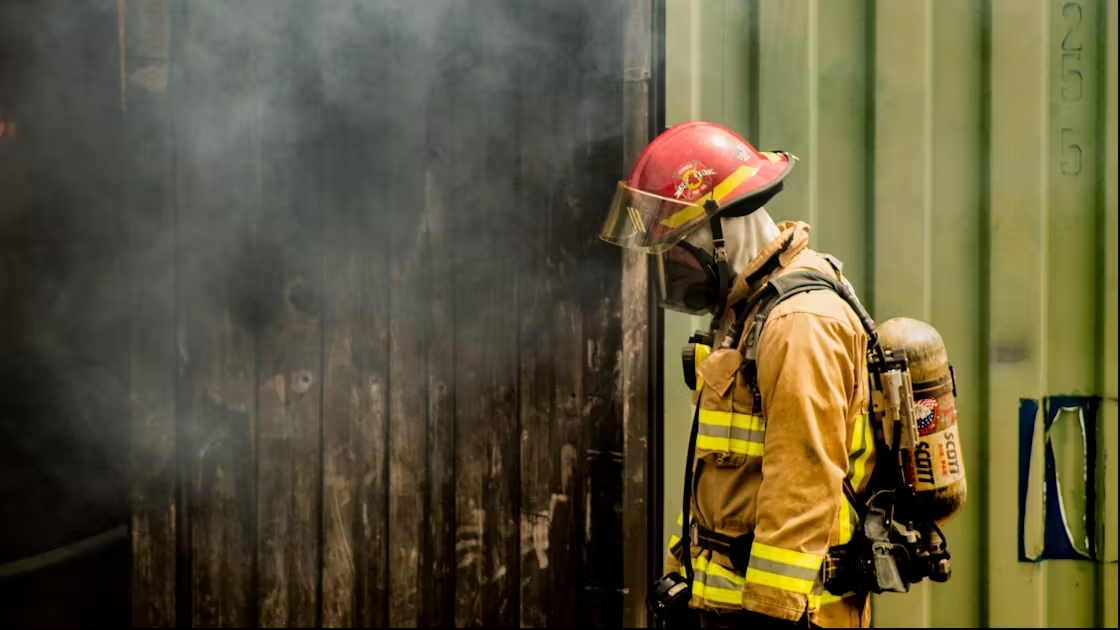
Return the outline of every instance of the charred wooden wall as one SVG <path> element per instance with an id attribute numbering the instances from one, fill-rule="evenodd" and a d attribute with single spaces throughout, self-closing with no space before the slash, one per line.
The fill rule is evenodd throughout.
<path id="1" fill-rule="evenodd" d="M 106 4 L 6 0 L 0 3 L 0 524 L 0 627 L 58 626 L 69 627 L 128 623 L 128 546 L 123 525 L 128 522 L 127 477 L 127 312 L 120 306 L 127 295 L 127 263 L 121 253 L 127 240 L 127 219 L 116 196 L 122 182 L 114 157 L 121 153 L 123 120 L 116 95 L 115 6 Z"/>
<path id="2" fill-rule="evenodd" d="M 518 626 L 620 625 L 623 612 L 623 527 L 622 262 L 618 251 L 596 240 L 597 227 L 623 165 L 623 40 L 625 3 L 589 0 L 225 1 L 130 0 L 120 3 L 121 93 L 129 142 L 131 299 L 130 388 L 134 624 L 162 626 Z M 630 461 L 631 504 L 642 510 L 644 461 Z M 630 432 L 635 457 L 644 458 L 644 427 Z"/>

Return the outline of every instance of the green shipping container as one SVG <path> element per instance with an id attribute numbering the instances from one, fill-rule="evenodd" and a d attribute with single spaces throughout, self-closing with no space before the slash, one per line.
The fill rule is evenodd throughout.
<path id="1" fill-rule="evenodd" d="M 924 627 L 1117 627 L 1117 1 L 1108 0 L 666 0 L 666 123 L 703 118 L 735 128 L 759 148 L 788 150 L 802 158 L 784 193 L 768 207 L 775 220 L 799 218 L 812 224 L 812 247 L 836 255 L 876 321 L 902 315 L 927 320 L 942 332 L 957 373 L 961 432 L 969 479 L 969 503 L 948 528 L 955 573 L 947 584 L 918 584 L 910 594 L 877 597 L 873 605 L 874 625 Z M 1103 396 L 1098 425 L 1097 560 L 1019 561 L 1019 399 L 1091 393 Z M 707 322 L 668 312 L 665 324 L 666 435 L 687 436 L 692 403 L 681 379 L 677 351 L 692 330 Z M 685 440 L 665 440 L 665 538 L 677 530 Z M 1084 475 L 1061 475 L 1066 510 L 1086 506 Z M 1081 435 L 1050 435 L 1059 461 L 1080 461 Z M 1028 505 L 1027 523 L 1040 522 L 1040 511 Z"/>

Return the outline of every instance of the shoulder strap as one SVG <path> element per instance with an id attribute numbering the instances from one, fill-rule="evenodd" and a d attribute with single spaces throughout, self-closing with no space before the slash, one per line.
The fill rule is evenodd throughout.
<path id="1" fill-rule="evenodd" d="M 874 329 L 874 323 L 848 284 L 840 279 L 840 263 L 834 258 L 825 254 L 826 259 L 837 273 L 833 276 L 811 269 L 793 271 L 771 280 L 763 290 L 756 303 L 761 303 L 747 331 L 747 338 L 744 353 L 745 360 L 743 369 L 754 392 L 755 413 L 761 412 L 757 382 L 757 346 L 762 330 L 771 311 L 780 303 L 796 295 L 815 290 L 830 290 L 844 299 L 857 315 L 869 337 L 869 349 L 878 345 L 878 339 Z M 843 491 L 858 516 L 862 517 L 862 507 L 848 478 L 843 481 Z"/>
<path id="2" fill-rule="evenodd" d="M 746 345 L 744 349 L 745 367 L 750 370 L 753 377 L 757 354 L 757 346 L 763 328 L 771 311 L 779 304 L 796 295 L 815 290 L 829 290 L 841 295 L 843 287 L 835 278 L 815 270 L 807 269 L 790 272 L 769 281 L 754 302 L 760 305 L 746 332 Z"/>

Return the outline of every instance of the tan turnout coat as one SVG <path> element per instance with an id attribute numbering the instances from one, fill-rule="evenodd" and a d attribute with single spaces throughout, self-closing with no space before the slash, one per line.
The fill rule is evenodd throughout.
<path id="1" fill-rule="evenodd" d="M 874 464 L 873 432 L 866 418 L 869 397 L 866 358 L 867 336 L 853 310 L 835 292 L 820 290 L 795 295 L 775 307 L 764 326 L 757 348 L 757 371 L 762 413 L 754 416 L 752 392 L 741 369 L 746 334 L 738 347 L 698 355 L 697 385 L 700 410 L 696 460 L 703 460 L 694 489 L 690 514 L 703 526 L 730 537 L 753 532 L 754 541 L 746 574 L 735 572 L 727 556 L 693 545 L 691 550 L 694 575 L 692 607 L 726 613 L 744 609 L 795 622 L 808 613 L 810 622 L 826 627 L 867 627 L 871 617 L 866 593 L 837 598 L 823 589 L 819 573 L 828 547 L 850 541 L 857 517 L 843 494 L 842 481 L 847 476 L 858 494 L 865 488 Z M 752 297 L 772 278 L 796 269 L 809 268 L 836 275 L 836 271 L 822 255 L 808 248 L 809 225 L 799 222 L 782 222 L 780 237 L 763 250 L 737 279 L 729 297 L 729 306 Z M 680 572 L 679 537 L 673 536 L 667 569 Z M 776 267 L 766 276 L 751 278 L 776 256 Z M 729 308 L 720 335 L 732 322 Z"/>

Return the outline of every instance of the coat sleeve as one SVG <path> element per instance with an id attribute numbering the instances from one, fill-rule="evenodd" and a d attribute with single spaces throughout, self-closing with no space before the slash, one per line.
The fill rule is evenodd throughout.
<path id="1" fill-rule="evenodd" d="M 842 482 L 847 470 L 846 442 L 848 406 L 855 383 L 856 362 L 852 350 L 858 343 L 848 323 L 815 313 L 791 312 L 768 321 L 758 345 L 758 384 L 766 419 L 761 484 L 758 493 L 755 535 L 746 576 L 743 604 L 747 610 L 794 622 L 807 611 L 807 601 L 826 554 L 832 528 L 836 526 L 842 499 Z"/>

